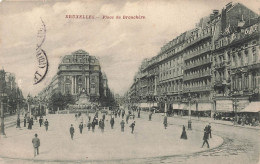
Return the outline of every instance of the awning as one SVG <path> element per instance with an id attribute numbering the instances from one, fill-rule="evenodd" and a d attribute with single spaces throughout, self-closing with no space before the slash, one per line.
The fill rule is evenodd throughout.
<path id="1" fill-rule="evenodd" d="M 188 109 L 188 105 L 184 104 L 180 104 L 180 108 L 179 109 L 189 110 Z"/>
<path id="2" fill-rule="evenodd" d="M 252 103 L 249 103 L 249 105 L 239 112 L 260 112 L 260 102 L 250 102 Z"/>
<path id="3" fill-rule="evenodd" d="M 141 103 L 140 106 L 142 108 L 149 108 L 149 104 L 147 103 Z"/>
<path id="4" fill-rule="evenodd" d="M 216 103 L 216 112 L 232 112 L 233 111 L 232 100 L 217 100 Z"/>
<path id="5" fill-rule="evenodd" d="M 209 111 L 213 108 L 212 107 L 211 103 L 199 103 L 198 106 L 198 111 Z"/>
<path id="6" fill-rule="evenodd" d="M 179 105 L 177 104 L 172 104 L 172 108 L 175 109 L 179 109 Z"/>

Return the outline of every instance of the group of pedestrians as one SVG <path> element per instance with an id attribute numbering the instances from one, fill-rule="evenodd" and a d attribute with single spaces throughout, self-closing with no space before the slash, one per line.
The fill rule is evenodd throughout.
<path id="1" fill-rule="evenodd" d="M 27 127 L 27 129 L 32 130 L 32 128 L 34 124 L 34 122 L 33 117 L 30 117 L 24 116 L 24 127 Z M 44 121 L 42 116 L 40 116 L 39 121 L 40 128 L 44 123 L 45 129 L 47 132 L 48 130 L 49 123 L 47 119 Z M 28 122 L 28 127 L 27 125 Z M 37 121 L 37 118 L 36 119 Z"/>
<path id="2" fill-rule="evenodd" d="M 103 112 L 102 119 L 98 120 L 98 112 L 95 112 L 94 117 L 91 123 L 91 116 L 88 114 L 87 113 L 88 122 L 86 125 L 88 129 L 88 131 L 92 130 L 92 132 L 95 132 L 96 125 L 100 129 L 102 133 L 104 133 L 105 125 L 106 114 L 104 113 Z M 122 117 L 122 121 L 120 123 L 121 128 L 121 132 L 124 132 L 125 126 L 125 124 L 128 124 L 130 117 L 130 116 L 132 113 L 130 112 L 127 114 L 125 114 L 125 110 L 118 110 L 113 113 L 113 115 L 111 115 L 110 122 L 111 129 L 114 129 L 115 121 L 115 117 L 117 116 Z M 75 131 L 73 124 L 72 123 L 69 130 L 72 141 Z M 79 130 L 80 134 L 82 134 L 84 127 L 83 121 L 81 121 L 79 125 Z M 134 133 L 135 123 L 135 121 L 133 121 L 129 127 L 131 128 L 131 133 Z M 78 114 L 75 114 L 75 118 L 76 120 L 80 117 L 79 116 Z M 125 123 L 124 118 L 125 117 L 126 121 Z M 124 116 L 126 115 L 126 117 Z M 134 120 L 134 117 L 133 118 Z"/>

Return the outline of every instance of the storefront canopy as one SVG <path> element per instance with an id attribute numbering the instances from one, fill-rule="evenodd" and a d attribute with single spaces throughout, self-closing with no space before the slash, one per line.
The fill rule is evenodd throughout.
<path id="1" fill-rule="evenodd" d="M 260 112 L 260 102 L 250 102 L 252 103 L 249 103 L 249 105 L 239 112 Z"/>

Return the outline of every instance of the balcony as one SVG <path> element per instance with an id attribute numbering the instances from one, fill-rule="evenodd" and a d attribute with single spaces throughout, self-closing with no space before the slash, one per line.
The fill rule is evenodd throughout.
<path id="1" fill-rule="evenodd" d="M 211 36 L 212 34 L 210 32 L 206 34 L 202 36 L 201 36 L 194 40 L 189 43 L 186 43 L 185 49 L 186 48 L 196 43 L 197 42 L 207 38 Z"/>
<path id="2" fill-rule="evenodd" d="M 192 58 L 201 54 L 203 54 L 211 50 L 210 46 L 209 46 L 205 48 L 197 51 L 190 54 L 185 54 L 184 56 L 184 60 L 188 60 L 188 59 Z"/>
<path id="3" fill-rule="evenodd" d="M 183 77 L 183 81 L 187 81 L 188 80 L 200 78 L 204 77 L 211 76 L 211 71 L 209 70 L 204 72 L 203 72 L 191 75 L 184 75 Z"/>
<path id="4" fill-rule="evenodd" d="M 190 91 L 191 92 L 197 92 L 206 91 L 210 91 L 211 90 L 211 86 L 210 85 L 206 85 L 206 86 L 190 87 L 185 87 L 183 90 L 184 93 L 186 93 Z"/>
<path id="5" fill-rule="evenodd" d="M 230 80 L 229 79 L 227 80 L 223 79 L 223 80 L 221 79 L 217 79 L 214 83 L 215 86 L 221 86 L 226 85 L 230 85 Z"/>
<path id="6" fill-rule="evenodd" d="M 183 68 L 187 69 L 185 70 L 189 69 L 199 66 L 206 64 L 207 64 L 211 63 L 211 59 L 209 58 L 207 59 L 205 59 L 201 61 L 197 62 L 194 64 L 187 65 Z"/>
<path id="7" fill-rule="evenodd" d="M 214 65 L 215 69 L 220 69 L 226 67 L 226 66 L 230 66 L 230 62 L 226 61 L 220 63 L 218 63 Z"/>

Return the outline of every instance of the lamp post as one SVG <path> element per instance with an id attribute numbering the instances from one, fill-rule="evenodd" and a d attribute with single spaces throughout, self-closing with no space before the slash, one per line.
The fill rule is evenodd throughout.
<path id="1" fill-rule="evenodd" d="M 236 125 L 237 121 L 237 108 L 238 104 L 236 104 L 240 101 L 238 99 L 237 101 L 236 92 L 234 92 L 233 94 L 232 92 L 233 102 L 233 110 L 235 114 L 235 117 L 233 122 L 234 126 Z"/>
<path id="2" fill-rule="evenodd" d="M 1 135 L 5 136 L 6 135 L 5 132 L 4 125 L 5 127 L 4 122 L 4 108 L 3 104 L 4 98 L 5 97 L 8 95 L 5 92 L 6 83 L 5 78 L 5 72 L 6 71 L 2 70 L 0 72 L 0 94 L 1 98 L 0 96 L 1 106 Z"/>
<path id="3" fill-rule="evenodd" d="M 18 88 L 17 89 L 17 94 L 16 92 L 17 96 L 17 116 L 18 114 L 17 119 L 17 124 L 16 128 L 21 128 L 20 125 L 20 103 L 19 105 L 20 101 L 20 92 Z"/>
<path id="4" fill-rule="evenodd" d="M 167 116 L 167 95 L 165 95 L 164 100 L 164 115 Z"/>
<path id="5" fill-rule="evenodd" d="M 189 113 L 187 114 L 189 114 L 188 125 L 188 130 L 192 130 L 192 126 L 191 115 L 191 98 L 190 91 L 189 89 L 188 96 L 189 109 Z"/>
<path id="6" fill-rule="evenodd" d="M 27 99 L 28 109 L 29 116 L 31 119 L 31 109 L 30 105 L 32 100 L 32 98 L 28 93 Z"/>

